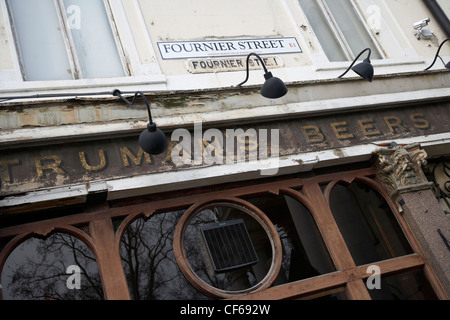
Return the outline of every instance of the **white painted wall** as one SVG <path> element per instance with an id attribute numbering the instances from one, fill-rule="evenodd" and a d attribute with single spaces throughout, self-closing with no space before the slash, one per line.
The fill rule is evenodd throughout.
<path id="1" fill-rule="evenodd" d="M 157 43 L 161 41 L 184 41 L 222 39 L 253 39 L 269 37 L 296 37 L 304 53 L 286 54 L 282 56 L 285 68 L 273 72 L 287 82 L 306 81 L 318 79 L 332 79 L 347 67 L 348 63 L 330 63 L 324 54 L 299 5 L 297 0 L 230 0 L 226 1 L 196 0 L 187 1 L 183 0 L 106 0 L 110 7 L 126 59 L 128 67 L 133 76 L 122 79 L 90 79 L 66 81 L 22 82 L 20 70 L 6 3 L 5 0 L 0 0 L 0 96 L 21 93 L 43 93 L 53 89 L 66 92 L 88 90 L 96 91 L 111 89 L 120 84 L 121 88 L 137 88 L 148 91 L 163 90 L 185 90 L 224 87 L 232 87 L 246 76 L 244 72 L 225 72 L 197 75 L 189 73 L 185 60 L 163 60 L 157 49 Z M 437 49 L 437 45 L 445 39 L 444 34 L 421 0 L 353 0 L 370 27 L 375 20 L 380 27 L 372 28 L 375 37 L 387 59 L 373 62 L 378 67 L 377 74 L 397 73 L 423 70 L 432 61 Z M 413 23 L 426 17 L 433 19 L 428 28 L 436 35 L 435 42 L 414 39 Z M 443 48 L 441 55 L 450 61 L 450 43 Z M 450 16 L 450 2 L 441 0 L 440 4 Z M 257 78 L 251 77 L 249 84 L 261 84 L 261 77 Z M 374 8 L 379 11 L 381 17 L 374 19 Z M 443 67 L 439 62 L 437 68 Z"/>

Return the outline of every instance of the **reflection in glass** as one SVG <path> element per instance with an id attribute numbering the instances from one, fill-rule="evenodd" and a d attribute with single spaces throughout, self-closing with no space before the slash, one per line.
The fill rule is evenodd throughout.
<path id="1" fill-rule="evenodd" d="M 173 238 L 175 229 L 178 221 L 183 213 L 183 211 L 153 214 L 148 220 L 142 218 L 135 220 L 123 233 L 120 246 L 120 253 L 132 300 L 175 300 L 184 299 L 188 300 L 203 299 L 207 298 L 197 291 L 185 278 L 178 267 L 173 252 Z"/>
<path id="2" fill-rule="evenodd" d="M 393 213 L 384 198 L 377 192 L 365 184 L 358 182 L 354 182 L 347 186 L 339 184 L 334 187 L 330 195 L 330 207 L 337 224 L 356 265 L 361 265 L 404 255 L 413 253 Z"/>
<path id="3" fill-rule="evenodd" d="M 55 233 L 45 239 L 30 238 L 19 245 L 9 256 L 4 265 L 1 277 L 1 283 L 3 287 L 3 299 L 8 300 L 99 300 L 104 298 L 101 282 L 96 261 L 90 249 L 80 240 L 70 235 L 59 233 Z M 74 285 L 76 284 L 73 271 L 67 273 L 69 266 L 78 266 L 80 285 L 78 290 Z"/>
<path id="4" fill-rule="evenodd" d="M 237 291 L 249 289 L 257 284 L 266 277 L 272 262 L 272 251 L 269 239 L 263 227 L 253 218 L 247 213 L 241 210 L 239 206 L 218 205 L 209 207 L 197 213 L 188 225 L 184 234 L 184 249 L 187 255 L 189 264 L 198 277 L 208 284 L 219 289 L 229 291 Z M 242 267 L 226 272 L 215 272 L 204 241 L 201 234 L 201 227 L 220 222 L 235 220 L 242 219 L 247 229 L 258 259 L 258 263 L 248 266 Z"/>
<path id="5" fill-rule="evenodd" d="M 370 295 L 373 300 L 436 300 L 438 299 L 430 284 L 421 270 L 416 270 L 410 272 L 392 275 L 386 277 L 382 277 L 380 287 L 379 289 L 368 290 Z"/>
<path id="6" fill-rule="evenodd" d="M 309 210 L 300 202 L 290 196 L 280 195 L 263 195 L 263 196 L 248 198 L 246 200 L 255 205 L 267 215 L 275 226 L 282 242 L 283 250 L 282 267 L 278 277 L 273 285 L 279 285 L 309 278 L 335 271 L 334 266 L 315 222 Z M 337 292 L 320 297 L 323 299 L 345 299 L 345 294 L 341 292 Z"/>
<path id="7" fill-rule="evenodd" d="M 10 0 L 8 2 L 12 15 L 14 25 L 14 29 L 20 51 L 21 61 L 23 66 L 26 79 L 30 81 L 37 80 L 69 80 L 73 79 L 68 55 L 65 46 L 63 33 L 60 24 L 57 9 L 53 0 L 30 1 L 26 0 Z"/>
<path id="8" fill-rule="evenodd" d="M 64 6 L 69 15 L 68 19 L 73 20 L 79 24 L 69 29 L 71 33 L 83 78 L 100 78 L 121 77 L 125 75 L 119 55 L 103 0 L 64 0 Z"/>
<path id="9" fill-rule="evenodd" d="M 298 0 L 311 26 L 323 49 L 330 61 L 344 61 L 348 60 L 335 35 L 333 31 L 328 19 L 325 14 L 318 2 L 314 0 Z"/>

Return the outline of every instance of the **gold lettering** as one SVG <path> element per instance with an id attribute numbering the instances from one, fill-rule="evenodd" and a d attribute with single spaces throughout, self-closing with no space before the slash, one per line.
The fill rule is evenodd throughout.
<path id="1" fill-rule="evenodd" d="M 169 141 L 168 147 L 167 149 L 166 156 L 163 162 L 166 163 L 170 162 L 172 161 L 171 157 L 172 151 L 177 145 L 177 149 L 176 150 L 180 148 L 178 145 L 179 143 L 175 141 Z"/>
<path id="2" fill-rule="evenodd" d="M 306 125 L 308 126 L 303 126 L 302 125 L 301 130 L 305 139 L 307 143 L 319 143 L 324 141 L 325 139 L 324 135 L 320 132 L 320 130 L 317 126 L 313 125 Z"/>
<path id="3" fill-rule="evenodd" d="M 400 118 L 396 116 L 385 116 L 384 119 L 389 129 L 392 133 L 395 133 L 397 130 L 401 132 L 403 131 L 407 131 L 407 128 L 403 126 L 402 122 Z"/>
<path id="4" fill-rule="evenodd" d="M 430 127 L 430 123 L 424 118 L 425 116 L 425 115 L 421 113 L 415 113 L 410 116 L 410 119 L 415 122 L 414 126 L 417 128 L 422 129 L 427 129 Z"/>
<path id="5" fill-rule="evenodd" d="M 20 164 L 20 163 L 18 159 L 14 159 L 12 160 L 8 160 L 0 161 L 0 167 L 2 172 L 2 176 L 1 180 L 9 183 L 13 180 L 10 175 L 10 171 L 9 166 L 12 165 L 16 165 Z"/>
<path id="6" fill-rule="evenodd" d="M 105 168 L 106 164 L 106 159 L 105 154 L 103 150 L 99 149 L 98 151 L 99 159 L 100 157 L 100 162 L 98 165 L 94 166 L 92 166 L 87 163 L 86 156 L 85 152 L 79 152 L 79 156 L 81 163 L 83 167 L 84 168 L 89 171 L 97 171 L 102 169 Z"/>
<path id="7" fill-rule="evenodd" d="M 59 167 L 61 164 L 61 158 L 55 155 L 50 155 L 52 156 L 37 157 L 35 158 L 35 162 L 37 174 L 38 178 L 43 176 L 43 171 L 46 170 L 52 170 L 58 174 L 64 174 L 64 171 L 60 168 Z M 47 164 L 45 164 L 45 165 L 41 162 L 49 160 L 53 161 L 53 163 Z"/>
<path id="8" fill-rule="evenodd" d="M 190 159 L 192 159 L 191 149 L 186 149 L 190 146 L 185 146 L 182 142 L 170 141 L 168 147 L 166 155 L 164 162 L 172 162 L 172 156 L 184 158 L 185 160 Z"/>
<path id="9" fill-rule="evenodd" d="M 363 120 L 358 120 L 358 122 L 361 128 L 362 132 L 365 136 L 369 136 L 378 135 L 380 134 L 380 131 L 375 127 L 373 119 L 361 119 Z"/>
<path id="10" fill-rule="evenodd" d="M 149 154 L 144 152 L 142 148 L 139 147 L 138 153 L 136 157 L 134 154 L 127 148 L 129 147 L 121 147 L 120 150 L 124 166 L 126 167 L 130 167 L 129 158 L 135 165 L 139 166 L 141 163 L 144 155 L 146 163 L 151 164 L 151 159 Z"/>
<path id="11" fill-rule="evenodd" d="M 330 123 L 330 124 L 335 134 L 338 139 L 345 139 L 354 138 L 354 135 L 348 132 L 348 128 L 344 127 L 348 125 L 346 121 L 342 121 L 344 122 Z"/>

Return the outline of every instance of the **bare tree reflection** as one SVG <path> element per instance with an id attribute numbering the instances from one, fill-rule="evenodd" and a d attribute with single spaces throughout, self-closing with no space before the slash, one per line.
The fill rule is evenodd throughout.
<path id="1" fill-rule="evenodd" d="M 4 284 L 4 299 L 27 300 L 53 299 L 58 300 L 96 300 L 103 299 L 103 290 L 95 259 L 90 249 L 80 240 L 70 235 L 59 233 L 55 233 L 46 239 L 30 238 L 15 249 L 6 262 L 2 274 L 2 284 Z M 71 265 L 77 265 L 80 269 L 81 289 L 68 289 L 67 280 L 72 274 L 65 271 Z"/>
<path id="2" fill-rule="evenodd" d="M 125 231 L 122 237 L 121 242 L 120 252 L 132 299 L 138 300 L 191 299 L 206 299 L 203 295 L 194 289 L 184 277 L 177 265 L 173 252 L 173 239 L 174 233 L 177 223 L 183 212 L 179 211 L 153 215 L 147 221 L 143 219 L 139 219 L 133 222 Z"/>

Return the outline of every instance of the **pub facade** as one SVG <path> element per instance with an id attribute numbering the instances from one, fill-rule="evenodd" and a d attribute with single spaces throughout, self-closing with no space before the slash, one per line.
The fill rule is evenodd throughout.
<path id="1" fill-rule="evenodd" d="M 446 300 L 450 297 L 450 78 L 447 64 L 450 59 L 449 5 L 446 1 L 322 0 L 290 0 L 232 1 L 214 4 L 201 0 L 188 4 L 184 1 L 58 0 L 39 5 L 23 0 L 0 0 L 0 228 L 0 298 L 6 300 L 202 300 L 217 299 Z M 141 140 L 160 132 L 158 151 Z"/>

